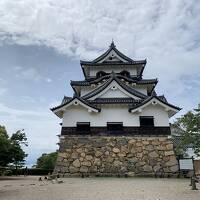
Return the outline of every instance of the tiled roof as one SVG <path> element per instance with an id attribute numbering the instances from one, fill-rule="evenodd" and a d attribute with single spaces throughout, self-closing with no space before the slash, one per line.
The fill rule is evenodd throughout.
<path id="1" fill-rule="evenodd" d="M 144 105 L 152 99 L 155 98 L 160 101 L 164 104 L 173 108 L 177 110 L 181 110 L 181 108 L 180 108 L 168 103 L 166 100 L 162 99 L 164 97 L 159 96 L 161 97 L 157 96 L 151 96 L 147 98 L 139 104 L 133 106 L 128 110 L 130 111 L 142 106 L 143 105 Z"/>
<path id="2" fill-rule="evenodd" d="M 95 63 L 92 61 L 82 61 L 81 59 L 80 64 L 82 65 L 86 65 L 91 66 L 89 65 L 94 66 L 99 66 L 103 64 L 104 66 L 109 65 L 121 65 L 119 64 L 128 65 L 135 65 L 144 64 L 144 65 L 146 64 L 146 60 L 142 60 L 127 62 L 128 63 L 124 62 L 121 62 L 117 61 L 119 62 L 114 61 L 99 63 Z"/>
<path id="3" fill-rule="evenodd" d="M 79 81 L 71 81 L 71 85 L 74 86 L 90 86 L 92 84 L 96 84 L 102 81 L 103 80 L 109 79 L 112 75 L 113 74 L 108 74 L 110 75 L 106 75 L 96 79 L 89 81 L 85 80 Z M 123 79 L 131 83 L 142 84 L 140 85 L 145 84 L 157 84 L 158 80 L 156 79 L 143 79 L 131 78 L 117 74 L 115 76 L 120 79 Z"/>
<path id="4" fill-rule="evenodd" d="M 101 109 L 92 104 L 89 104 L 91 103 L 79 97 L 76 96 L 70 99 L 69 98 L 71 97 L 64 97 L 64 98 L 61 104 L 53 108 L 50 109 L 53 111 L 62 107 L 68 104 L 74 100 L 74 99 L 78 99 L 80 101 L 84 104 L 90 107 L 99 111 L 101 110 Z"/>
<path id="5" fill-rule="evenodd" d="M 127 84 L 124 84 L 121 80 L 116 77 L 114 73 L 113 72 L 111 78 L 106 81 L 106 82 L 96 89 L 83 96 L 82 98 L 87 99 L 88 99 L 94 96 L 102 91 L 114 80 L 125 90 L 131 94 L 140 98 L 141 98 L 145 99 L 147 96 L 140 92 L 139 92 L 131 87 L 126 85 Z"/>

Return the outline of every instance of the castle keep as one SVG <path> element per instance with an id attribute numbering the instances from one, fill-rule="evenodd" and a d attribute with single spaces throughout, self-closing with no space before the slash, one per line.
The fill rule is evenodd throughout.
<path id="1" fill-rule="evenodd" d="M 57 162 L 54 172 L 66 176 L 79 176 L 83 174 L 108 176 L 125 175 L 129 176 L 140 175 L 153 175 L 158 174 L 167 175 L 173 175 L 177 173 L 178 169 L 178 164 L 173 149 L 173 145 L 169 137 L 171 133 L 170 131 L 169 118 L 176 114 L 180 109 L 168 102 L 164 96 L 156 95 L 155 88 L 158 79 L 143 79 L 143 72 L 146 65 L 146 60 L 141 60 L 135 61 L 121 53 L 112 42 L 108 50 L 93 61 L 80 61 L 85 80 L 79 81 L 71 81 L 71 85 L 74 91 L 74 97 L 64 97 L 60 105 L 51 109 L 58 117 L 62 119 L 62 126 L 59 144 L 59 150 Z"/>

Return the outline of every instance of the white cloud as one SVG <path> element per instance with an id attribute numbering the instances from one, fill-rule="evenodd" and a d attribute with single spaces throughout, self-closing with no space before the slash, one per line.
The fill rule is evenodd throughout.
<path id="1" fill-rule="evenodd" d="M 16 66 L 13 68 L 16 72 L 16 75 L 15 73 L 16 78 L 20 79 L 21 80 L 26 80 L 37 81 L 35 82 L 40 81 L 44 81 L 48 83 L 51 83 L 52 81 L 52 79 L 48 77 L 44 77 L 41 73 L 40 71 L 35 68 L 31 67 L 26 67 Z"/>
<path id="2" fill-rule="evenodd" d="M 146 1 L 134 0 L 128 0 L 125 2 L 121 0 L 103 0 L 99 1 L 87 0 L 89 1 L 81 0 L 77 2 L 73 0 L 62 0 L 58 1 L 50 0 L 22 0 L 18 1 L 12 0 L 2 0 L 0 4 L 0 14 L 1 18 L 0 25 L 0 31 L 1 41 L 27 45 L 31 44 L 36 45 L 44 45 L 55 48 L 58 51 L 71 56 L 92 59 L 105 49 L 113 37 L 119 48 L 131 57 L 148 59 L 147 75 L 157 75 L 162 78 L 162 74 L 170 74 L 170 80 L 174 79 L 188 73 L 199 72 L 200 32 L 199 26 L 200 22 L 200 2 L 195 0 L 171 0 L 167 1 L 163 0 L 150 0 Z M 27 69 L 22 75 L 29 78 L 39 79 L 38 74 L 32 69 Z M 51 82 L 49 78 L 45 82 Z"/>

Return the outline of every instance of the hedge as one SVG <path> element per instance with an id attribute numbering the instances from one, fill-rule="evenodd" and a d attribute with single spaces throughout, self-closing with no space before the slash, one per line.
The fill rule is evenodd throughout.
<path id="1" fill-rule="evenodd" d="M 52 173 L 53 171 L 53 169 L 51 169 L 47 170 L 47 169 L 36 168 L 24 169 L 26 168 L 20 169 L 16 169 L 18 170 L 11 168 L 0 168 L 0 172 L 1 171 L 4 173 L 0 173 L 1 176 L 1 174 L 4 175 L 26 175 L 24 174 L 29 175 L 48 175 L 48 173 Z"/>

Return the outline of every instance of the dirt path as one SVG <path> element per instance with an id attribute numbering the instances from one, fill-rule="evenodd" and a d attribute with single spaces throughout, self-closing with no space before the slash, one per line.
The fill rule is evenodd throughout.
<path id="1" fill-rule="evenodd" d="M 37 177 L 31 177 L 6 178 L 4 179 L 0 178 L 0 199 L 3 200 L 83 200 L 141 200 L 145 199 L 146 200 L 200 200 L 200 184 L 197 184 L 199 191 L 192 191 L 189 186 L 189 179 L 169 179 L 165 178 L 161 179 L 151 178 L 82 178 L 68 178 L 62 179 L 64 183 L 57 184 L 59 183 L 54 184 L 49 181 L 45 181 L 39 182 Z"/>

